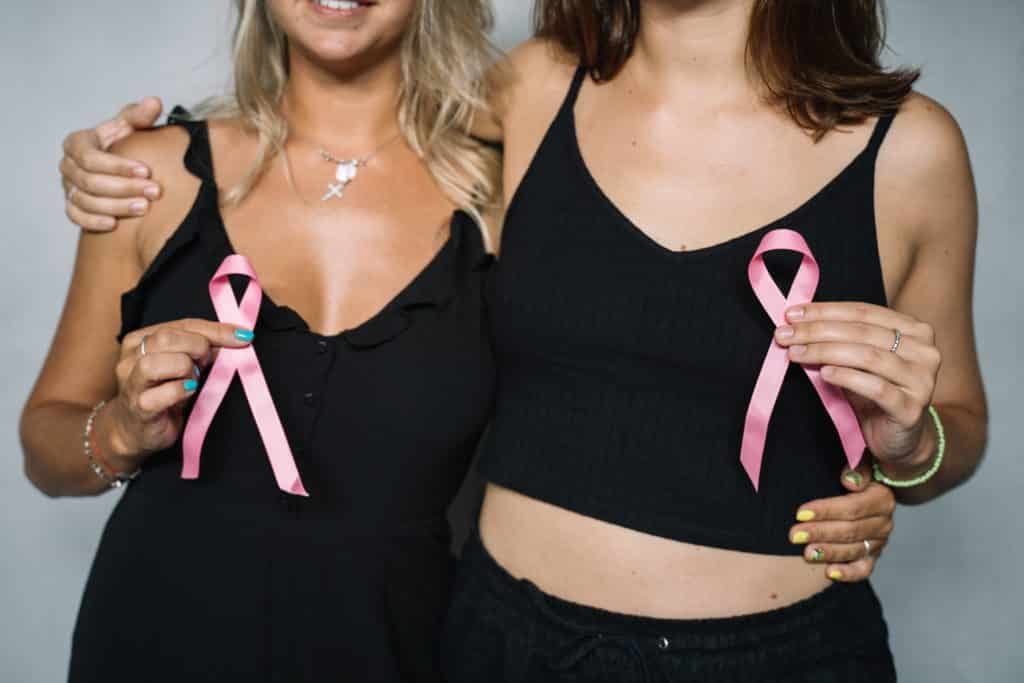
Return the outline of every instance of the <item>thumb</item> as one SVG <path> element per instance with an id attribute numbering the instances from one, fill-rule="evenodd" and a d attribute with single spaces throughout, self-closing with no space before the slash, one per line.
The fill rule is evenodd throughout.
<path id="1" fill-rule="evenodd" d="M 841 479 L 845 489 L 852 492 L 858 492 L 863 490 L 871 480 L 871 467 L 868 458 L 864 458 L 856 469 L 844 468 Z"/>
<path id="2" fill-rule="evenodd" d="M 131 104 L 122 109 L 118 117 L 124 121 L 129 127 L 135 130 L 149 129 L 155 125 L 163 110 L 162 101 L 157 97 L 146 97 L 141 102 Z"/>

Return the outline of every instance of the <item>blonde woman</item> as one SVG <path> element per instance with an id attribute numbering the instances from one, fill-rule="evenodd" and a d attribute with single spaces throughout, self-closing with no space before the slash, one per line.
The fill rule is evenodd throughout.
<path id="1" fill-rule="evenodd" d="M 480 106 L 479 75 L 491 59 L 485 33 L 492 19 L 487 3 L 476 0 L 329 3 L 306 0 L 238 1 L 235 97 L 205 106 L 203 122 L 178 111 L 169 126 L 132 137 L 117 150 L 146 162 L 164 195 L 145 216 L 123 221 L 114 233 L 83 234 L 63 319 L 22 421 L 28 477 L 53 496 L 90 496 L 132 480 L 108 522 L 88 580 L 73 640 L 70 681 L 438 681 L 437 639 L 447 600 L 450 563 L 446 509 L 462 480 L 489 410 L 493 379 L 492 356 L 481 305 L 481 284 L 488 262 L 480 214 L 495 192 L 496 156 L 466 136 L 470 112 Z M 201 459 L 183 480 L 181 434 L 190 409 L 226 389 L 201 440 Z M 257 317 L 241 323 L 223 299 L 248 287 L 239 254 L 246 256 L 264 293 Z M 218 374 L 217 363 L 246 356 L 252 347 L 260 370 L 238 365 L 245 383 Z M 217 305 L 210 299 L 211 278 L 227 272 Z M 283 453 L 275 421 L 288 439 Z"/>

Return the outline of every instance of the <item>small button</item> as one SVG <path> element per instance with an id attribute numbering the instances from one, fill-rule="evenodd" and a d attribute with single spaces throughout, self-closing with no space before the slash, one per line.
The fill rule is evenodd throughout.
<path id="1" fill-rule="evenodd" d="M 321 355 L 327 353 L 328 349 L 328 343 L 324 340 L 317 340 L 317 347 L 316 352 Z"/>
<path id="2" fill-rule="evenodd" d="M 659 649 L 664 650 L 668 649 L 670 642 L 667 637 L 661 636 L 657 641 L 657 645 Z"/>
<path id="3" fill-rule="evenodd" d="M 305 404 L 310 407 L 315 406 L 316 402 L 316 398 L 314 393 L 306 393 L 303 398 Z"/>

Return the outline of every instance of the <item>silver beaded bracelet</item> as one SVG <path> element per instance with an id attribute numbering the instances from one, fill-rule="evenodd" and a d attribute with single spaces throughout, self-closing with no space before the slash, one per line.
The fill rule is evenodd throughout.
<path id="1" fill-rule="evenodd" d="M 130 473 L 126 474 L 115 472 L 108 464 L 106 468 L 98 462 L 103 458 L 98 453 L 94 452 L 93 445 L 91 441 L 95 419 L 98 414 L 106 404 L 107 400 L 102 400 L 94 406 L 89 415 L 83 433 L 83 449 L 85 453 L 90 467 L 96 476 L 105 482 L 112 488 L 119 488 L 138 477 L 141 470 L 137 469 Z"/>

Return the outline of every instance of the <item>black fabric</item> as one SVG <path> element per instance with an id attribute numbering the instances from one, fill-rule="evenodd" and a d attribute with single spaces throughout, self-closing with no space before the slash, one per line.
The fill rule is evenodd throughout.
<path id="1" fill-rule="evenodd" d="M 801 503 L 841 493 L 840 475 L 845 459 L 835 430 L 805 374 L 791 365 L 770 423 L 758 494 L 739 463 L 740 446 L 746 408 L 775 328 L 748 285 L 747 265 L 764 233 L 783 226 L 803 234 L 822 268 L 817 301 L 857 301 L 886 304 L 876 239 L 873 195 L 875 158 L 893 117 L 882 117 L 867 147 L 814 197 L 784 217 L 751 232 L 707 248 L 676 253 L 659 246 L 621 215 L 588 173 L 577 144 L 573 108 L 584 74 L 581 69 L 508 208 L 491 307 L 500 369 L 495 419 L 483 446 L 479 467 L 484 478 L 526 495 L 601 520 L 675 540 L 763 554 L 798 555 L 803 549 L 788 542 L 787 532 Z M 800 259 L 789 252 L 771 252 L 764 259 L 786 292 Z"/>
<path id="2" fill-rule="evenodd" d="M 630 683 L 679 683 L 688 682 L 741 683 L 888 683 L 897 679 L 887 642 L 887 629 L 877 597 L 868 583 L 837 584 L 806 600 L 769 612 L 720 619 L 672 620 L 617 614 L 561 600 L 544 593 L 528 580 L 513 578 L 489 555 L 476 534 L 464 549 L 445 631 L 443 655 L 444 671 L 449 683 L 567 683 L 571 681 Z"/>
<path id="3" fill-rule="evenodd" d="M 462 481 L 491 408 L 494 379 L 493 357 L 481 292 L 489 263 L 477 226 L 461 211 L 452 218 L 450 239 L 430 264 L 378 314 L 361 326 L 331 338 L 312 333 L 299 315 L 265 297 L 255 331 L 255 348 L 310 497 L 302 499 L 279 492 L 239 381 L 235 380 L 206 435 L 199 480 L 181 480 L 181 443 L 153 456 L 119 501 L 105 529 L 85 591 L 74 636 L 70 678 L 71 682 L 183 681 L 439 681 L 438 636 L 448 600 L 452 565 L 446 509 Z M 188 121 L 179 110 L 175 118 L 193 137 L 184 163 L 203 182 L 193 208 L 134 289 L 123 297 L 123 334 L 138 327 L 186 317 L 216 319 L 207 290 L 209 279 L 232 249 L 220 217 L 205 123 Z M 240 295 L 245 281 L 233 282 Z"/>

